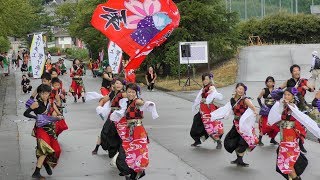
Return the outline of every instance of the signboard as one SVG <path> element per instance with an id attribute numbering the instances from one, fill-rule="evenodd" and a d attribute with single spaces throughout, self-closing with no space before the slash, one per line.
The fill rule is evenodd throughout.
<path id="1" fill-rule="evenodd" d="M 179 54 L 180 64 L 193 64 L 208 63 L 208 45 L 207 41 L 199 41 L 195 42 L 179 42 Z M 182 48 L 183 45 L 189 45 L 190 47 L 190 57 L 183 57 Z"/>
<path id="2" fill-rule="evenodd" d="M 312 5 L 310 6 L 311 14 L 320 14 L 320 5 Z"/>
<path id="3" fill-rule="evenodd" d="M 42 34 L 34 34 L 33 39 L 31 44 L 30 53 L 31 62 L 32 68 L 33 77 L 36 78 L 40 78 L 43 72 L 43 70 L 45 63 L 45 56 L 43 39 Z"/>
<path id="4" fill-rule="evenodd" d="M 118 74 L 120 71 L 121 64 L 122 60 L 122 49 L 115 43 L 111 41 L 109 43 L 108 49 L 108 53 L 109 65 L 110 65 L 112 69 L 112 73 L 114 74 Z"/>

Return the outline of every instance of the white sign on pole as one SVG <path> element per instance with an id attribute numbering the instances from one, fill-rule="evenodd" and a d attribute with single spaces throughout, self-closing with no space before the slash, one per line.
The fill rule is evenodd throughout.
<path id="1" fill-rule="evenodd" d="M 122 60 L 122 50 L 118 45 L 111 41 L 109 42 L 108 51 L 108 55 L 109 63 L 112 69 L 112 73 L 114 74 L 118 74 L 120 71 L 121 64 Z"/>
<path id="2" fill-rule="evenodd" d="M 198 41 L 194 42 L 179 42 L 179 54 L 180 64 L 193 64 L 208 63 L 208 45 L 207 41 Z M 192 57 L 182 57 L 182 53 L 181 48 L 182 45 L 190 45 L 190 56 Z"/>
<path id="3" fill-rule="evenodd" d="M 44 45 L 43 41 L 42 34 L 34 34 L 30 50 L 30 54 L 32 69 L 34 79 L 35 78 L 40 78 L 43 72 L 43 70 L 45 63 L 45 58 Z"/>

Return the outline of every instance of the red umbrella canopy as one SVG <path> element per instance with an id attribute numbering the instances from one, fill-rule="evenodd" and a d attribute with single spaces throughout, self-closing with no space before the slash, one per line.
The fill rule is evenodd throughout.
<path id="1" fill-rule="evenodd" d="M 91 23 L 96 29 L 100 31 L 119 46 L 125 52 L 130 56 L 130 60 L 125 69 L 137 69 L 146 57 L 155 47 L 159 46 L 166 41 L 174 29 L 178 27 L 180 19 L 180 15 L 176 5 L 170 0 L 110 0 L 103 4 L 98 5 L 94 12 Z"/>

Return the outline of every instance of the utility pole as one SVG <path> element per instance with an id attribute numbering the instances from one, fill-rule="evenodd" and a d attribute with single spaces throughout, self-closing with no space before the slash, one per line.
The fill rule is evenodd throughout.
<path id="1" fill-rule="evenodd" d="M 247 0 L 245 0 L 245 20 L 247 20 Z"/>
<path id="2" fill-rule="evenodd" d="M 225 0 L 226 12 L 228 9 L 228 0 Z"/>
<path id="3" fill-rule="evenodd" d="M 294 11 L 293 8 L 293 0 L 291 0 L 291 11 L 292 15 Z"/>
<path id="4" fill-rule="evenodd" d="M 229 0 L 229 11 L 231 14 L 232 10 L 232 0 Z"/>
<path id="5" fill-rule="evenodd" d="M 279 0 L 279 6 L 281 8 L 279 8 L 281 12 L 282 6 L 282 0 Z"/>
<path id="6" fill-rule="evenodd" d="M 265 15 L 265 0 L 261 0 L 261 17 L 262 19 Z"/>
<path id="7" fill-rule="evenodd" d="M 296 14 L 298 14 L 298 0 L 295 0 L 295 4 L 296 8 L 295 6 Z"/>

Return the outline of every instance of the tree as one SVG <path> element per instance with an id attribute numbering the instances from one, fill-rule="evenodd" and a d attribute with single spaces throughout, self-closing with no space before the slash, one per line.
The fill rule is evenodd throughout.
<path id="1" fill-rule="evenodd" d="M 34 20 L 35 16 L 32 6 L 29 4 L 27 0 L 0 0 L 1 13 L 0 14 L 0 35 L 3 36 L 15 36 L 20 37 L 28 33 L 32 27 L 31 26 L 30 24 L 31 20 Z"/>
<path id="2" fill-rule="evenodd" d="M 4 52 L 8 51 L 10 47 L 10 43 L 8 39 L 6 38 L 8 37 L 0 36 L 0 52 Z"/>
<path id="3" fill-rule="evenodd" d="M 47 28 L 46 27 L 51 24 L 51 20 L 48 15 L 44 11 L 42 4 L 44 0 L 0 0 L 1 13 L 0 14 L 0 36 L 4 36 L 23 37 L 27 34 L 34 31 L 40 31 Z"/>
<path id="4" fill-rule="evenodd" d="M 180 26 L 173 33 L 165 44 L 159 47 L 155 48 L 148 58 L 148 63 L 155 65 L 157 64 L 161 64 L 164 71 L 164 75 L 177 75 L 179 62 L 178 57 L 178 43 L 185 41 L 208 41 L 209 49 L 209 63 L 212 64 L 229 59 L 235 55 L 238 47 L 242 42 L 239 37 L 239 33 L 236 26 L 239 21 L 239 19 L 236 13 L 230 13 L 225 11 L 225 7 L 222 0 L 207 0 L 189 1 L 185 0 L 178 4 L 178 8 L 181 16 Z M 186 70 L 186 67 L 182 65 L 182 70 Z"/>
<path id="5" fill-rule="evenodd" d="M 91 23 L 91 19 L 93 12 L 97 5 L 102 4 L 100 3 L 105 3 L 105 0 L 89 0 L 85 1 L 80 1 L 76 4 L 70 4 L 66 3 L 57 9 L 56 13 L 60 22 L 62 27 L 67 27 L 68 30 L 71 36 L 81 39 L 85 42 L 93 58 L 97 58 L 99 50 L 102 48 L 106 49 L 107 44 L 108 40 L 104 35 L 94 28 L 92 27 Z"/>
<path id="6" fill-rule="evenodd" d="M 67 28 L 70 24 L 75 18 L 76 14 L 76 10 L 77 4 L 73 3 L 64 3 L 56 8 L 55 12 L 56 16 L 56 25 L 60 27 Z"/>

